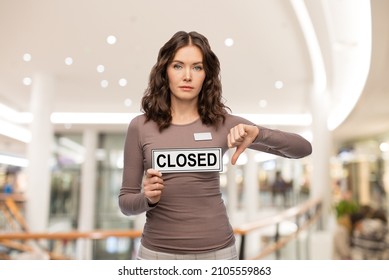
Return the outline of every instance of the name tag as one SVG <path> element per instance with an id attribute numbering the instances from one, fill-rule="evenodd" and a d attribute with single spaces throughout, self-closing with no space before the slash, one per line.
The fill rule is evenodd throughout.
<path id="1" fill-rule="evenodd" d="M 197 149 L 162 149 L 152 150 L 152 168 L 158 170 L 163 173 L 184 172 L 218 172 L 222 171 L 223 166 L 222 159 L 222 148 L 199 148 Z"/>
<path id="2" fill-rule="evenodd" d="M 194 133 L 194 137 L 195 141 L 201 141 L 212 140 L 212 136 L 210 132 L 206 132 L 202 133 Z"/>

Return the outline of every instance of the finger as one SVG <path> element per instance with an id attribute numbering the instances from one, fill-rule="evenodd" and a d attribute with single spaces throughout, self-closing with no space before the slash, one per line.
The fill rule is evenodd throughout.
<path id="1" fill-rule="evenodd" d="M 243 139 L 247 134 L 245 130 L 245 126 L 242 124 L 235 126 L 234 129 L 235 135 L 234 135 L 237 140 Z"/>
<path id="2" fill-rule="evenodd" d="M 161 184 L 153 184 L 155 185 L 151 185 L 145 186 L 145 190 L 144 192 L 146 197 L 149 198 L 156 198 L 160 197 L 164 188 L 165 187 Z"/>
<path id="3" fill-rule="evenodd" d="M 234 127 L 230 129 L 230 132 L 227 137 L 228 140 L 228 144 L 230 148 L 237 146 L 237 140 L 239 137 L 239 132 L 238 132 L 236 127 Z"/>
<path id="4" fill-rule="evenodd" d="M 156 176 L 158 177 L 162 177 L 162 173 L 157 170 L 151 168 L 147 170 L 146 173 L 146 177 L 149 178 Z"/>
<path id="5" fill-rule="evenodd" d="M 163 184 L 163 179 L 161 177 L 155 176 L 150 179 L 150 180 L 152 184 Z"/>
<path id="6" fill-rule="evenodd" d="M 161 197 L 161 192 L 158 193 L 158 191 L 153 191 L 153 193 L 151 193 L 145 194 L 147 199 L 149 203 L 153 204 L 158 203 Z"/>
<path id="7" fill-rule="evenodd" d="M 153 183 L 149 181 L 150 182 L 147 182 L 144 186 L 145 191 L 162 190 L 163 190 L 164 187 L 163 182 L 157 182 Z"/>
<path id="8" fill-rule="evenodd" d="M 234 127 L 230 130 L 230 142 L 232 146 L 236 146 L 243 141 L 246 136 L 247 136 L 247 132 L 245 130 L 245 126 L 242 124 L 241 124 Z"/>
<path id="9" fill-rule="evenodd" d="M 145 189 L 150 190 L 148 191 L 157 190 L 162 190 L 164 189 L 164 185 L 163 182 L 157 182 L 151 183 L 153 182 L 148 182 L 147 187 L 145 184 Z"/>
<path id="10" fill-rule="evenodd" d="M 151 190 L 153 191 L 148 191 L 148 192 L 146 196 L 146 197 L 153 198 L 160 196 L 162 193 L 162 191 L 160 190 Z"/>
<path id="11" fill-rule="evenodd" d="M 234 147 L 232 141 L 233 143 L 233 140 L 230 132 L 227 136 L 228 147 L 230 148 Z"/>

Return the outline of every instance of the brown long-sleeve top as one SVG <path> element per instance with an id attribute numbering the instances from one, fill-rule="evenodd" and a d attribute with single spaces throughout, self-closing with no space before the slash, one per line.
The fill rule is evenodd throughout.
<path id="1" fill-rule="evenodd" d="M 241 123 L 255 125 L 246 119 L 232 115 L 227 115 L 225 122 L 216 129 L 202 124 L 201 119 L 185 125 L 171 125 L 166 129 L 160 132 L 155 122 L 151 121 L 145 122 L 145 115 L 140 115 L 131 121 L 128 128 L 124 149 L 124 162 L 122 186 L 119 193 L 119 205 L 122 212 L 126 215 L 135 215 L 146 211 L 146 220 L 142 236 L 142 244 L 147 248 L 157 251 L 171 253 L 201 253 L 225 248 L 234 244 L 233 230 L 229 222 L 225 206 L 221 196 L 218 171 L 204 172 L 202 171 L 163 173 L 164 189 L 159 203 L 154 207 L 150 207 L 142 191 L 142 182 L 145 170 L 152 168 L 152 151 L 167 149 L 197 149 L 220 148 L 223 155 L 228 150 L 227 137 L 230 129 Z M 311 144 L 298 134 L 290 133 L 258 126 L 260 130 L 256 139 L 249 148 L 255 150 L 273 154 L 288 158 L 299 158 L 309 155 L 312 151 Z M 207 157 L 193 157 L 187 162 L 198 163 L 205 163 Z M 195 135 L 207 135 L 199 140 Z M 181 157 L 181 162 L 186 160 Z"/>

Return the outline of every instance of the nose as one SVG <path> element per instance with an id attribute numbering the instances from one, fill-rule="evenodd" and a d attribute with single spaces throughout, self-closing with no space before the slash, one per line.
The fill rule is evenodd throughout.
<path id="1" fill-rule="evenodd" d="M 184 81 L 191 81 L 192 79 L 191 72 L 190 68 L 188 68 L 185 70 L 184 77 Z"/>

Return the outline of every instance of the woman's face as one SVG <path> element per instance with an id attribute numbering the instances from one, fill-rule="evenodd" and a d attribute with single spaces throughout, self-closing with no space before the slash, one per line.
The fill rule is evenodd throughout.
<path id="1" fill-rule="evenodd" d="M 196 101 L 201 90 L 206 75 L 203 66 L 203 56 L 201 51 L 197 46 L 189 45 L 179 49 L 175 55 L 172 62 L 168 65 L 167 72 L 171 94 L 171 101 Z"/>

